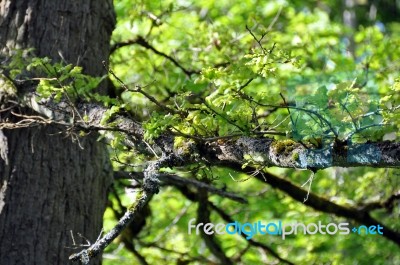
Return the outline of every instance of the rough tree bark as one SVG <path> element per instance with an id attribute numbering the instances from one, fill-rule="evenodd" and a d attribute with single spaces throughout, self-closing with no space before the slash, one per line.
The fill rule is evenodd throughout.
<path id="1" fill-rule="evenodd" d="M 66 129 L 51 126 L 26 129 L 3 130 L 8 142 L 8 162 L 0 158 L 0 264 L 68 264 L 68 257 L 73 250 L 66 248 L 73 246 L 69 230 L 80 233 L 91 241 L 95 241 L 102 226 L 102 219 L 105 206 L 107 189 L 111 182 L 110 166 L 104 146 L 96 141 L 96 134 L 81 140 L 80 143 L 71 141 L 71 137 L 58 133 Z M 0 57 L 4 60 L 11 55 L 14 49 L 34 48 L 37 56 L 42 57 L 46 56 L 56 61 L 61 61 L 81 65 L 86 73 L 98 76 L 105 73 L 101 61 L 108 61 L 110 36 L 115 23 L 112 0 L 72 0 L 68 1 L 58 0 L 47 1 L 43 0 L 0 0 Z M 76 243 L 83 243 L 81 238 L 75 237 Z M 92 264 L 101 263 L 99 259 Z M 99 90 L 106 90 L 104 85 Z"/>

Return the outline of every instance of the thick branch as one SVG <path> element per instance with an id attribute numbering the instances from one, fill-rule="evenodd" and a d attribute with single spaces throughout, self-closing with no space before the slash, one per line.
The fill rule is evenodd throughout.
<path id="1" fill-rule="evenodd" d="M 348 218 L 367 226 L 380 224 L 383 228 L 383 236 L 399 245 L 400 245 L 400 232 L 395 231 L 371 217 L 367 211 L 352 207 L 348 207 L 336 204 L 323 197 L 321 197 L 311 192 L 309 194 L 307 190 L 302 189 L 288 180 L 281 178 L 270 173 L 266 172 L 264 175 L 258 174 L 256 178 L 266 184 L 268 184 L 284 192 L 297 201 L 298 201 L 317 210 L 322 212 L 335 214 L 336 216 Z M 229 167 L 241 172 L 245 172 L 240 165 L 230 164 Z M 304 199 L 307 195 L 308 194 L 308 200 L 304 202 Z"/>
<path id="2" fill-rule="evenodd" d="M 307 149 L 302 144 L 289 140 L 276 141 L 270 138 L 259 138 L 241 137 L 235 140 L 230 140 L 223 142 L 209 142 L 199 147 L 203 156 L 208 157 L 209 161 L 218 161 L 221 163 L 227 163 L 232 162 L 242 164 L 249 162 L 262 167 L 275 166 L 288 168 L 319 169 L 327 168 L 335 166 L 346 167 L 368 166 L 373 167 L 400 167 L 400 143 L 386 141 L 382 142 L 361 144 L 345 144 L 338 147 L 332 146 L 328 146 L 322 149 Z"/>
<path id="3" fill-rule="evenodd" d="M 137 150 L 160 154 L 162 149 L 168 153 L 174 153 L 183 158 L 185 163 L 196 162 L 192 158 L 196 156 L 204 158 L 217 164 L 231 162 L 244 164 L 249 162 L 259 166 L 274 166 L 290 168 L 321 169 L 335 166 L 346 167 L 368 166 L 373 167 L 400 167 L 400 143 L 386 141 L 374 143 L 356 144 L 338 142 L 320 149 L 308 148 L 303 144 L 290 140 L 275 141 L 271 138 L 261 138 L 240 136 L 224 141 L 208 141 L 200 137 L 190 138 L 196 142 L 193 147 L 197 149 L 188 155 L 186 150 L 177 150 L 173 148 L 174 136 L 170 133 L 166 133 L 155 140 L 156 145 L 150 147 L 144 140 L 144 130 L 140 124 L 127 115 L 119 114 L 114 115 L 111 120 L 112 126 L 103 125 L 102 120 L 107 108 L 94 103 L 84 103 L 78 106 L 75 111 L 68 106 L 63 108 L 51 106 L 51 101 L 44 106 L 37 103 L 34 95 L 26 99 L 26 103 L 33 109 L 49 118 L 50 123 L 54 122 L 67 127 L 76 127 L 80 130 L 102 130 L 119 131 L 126 134 L 126 144 Z M 72 116 L 89 117 L 85 120 L 77 118 L 71 122 L 65 122 Z M 0 128 L 4 127 L 0 122 Z"/>

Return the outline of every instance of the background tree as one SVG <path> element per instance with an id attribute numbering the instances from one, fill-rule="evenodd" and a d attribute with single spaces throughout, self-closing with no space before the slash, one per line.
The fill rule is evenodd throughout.
<path id="1" fill-rule="evenodd" d="M 58 126 L 31 126 L 27 123 L 22 126 L 15 126 L 15 130 L 0 130 L 0 149 L 2 156 L 0 163 L 0 264 L 66 264 L 73 244 L 70 232 L 80 233 L 92 241 L 96 239 L 102 227 L 102 219 L 106 201 L 106 192 L 111 182 L 110 167 L 104 145 L 96 141 L 96 134 L 78 140 L 73 131 L 67 138 Z M 103 60 L 108 61 L 110 35 L 114 27 L 114 13 L 111 1 L 45 1 L 1 0 L 0 5 L 0 46 L 2 67 L 12 60 L 18 58 L 23 60 L 33 54 L 37 56 L 51 58 L 55 62 L 71 63 L 82 66 L 87 74 L 98 76 L 104 74 Z M 33 110 L 26 105 L 13 106 L 25 96 L 35 91 L 37 82 L 22 72 L 15 77 L 18 89 L 17 99 L 8 105 L 6 99 L 12 96 L 7 94 L 4 76 L 0 89 L 1 121 L 17 123 L 26 115 L 35 115 Z M 86 243 L 82 238 L 76 237 L 76 244 Z M 12 107 L 14 115 L 3 110 Z M 4 70 L 4 74 L 9 74 L 12 69 Z M 106 85 L 98 88 L 105 91 Z M 22 52 L 16 49 L 30 49 Z"/>
<path id="2" fill-rule="evenodd" d="M 12 129 L 23 122 L 32 125 L 56 125 L 65 133 L 75 133 L 82 137 L 100 132 L 100 141 L 108 143 L 115 177 L 104 222 L 106 233 L 102 238 L 82 249 L 71 251 L 70 259 L 86 264 L 108 246 L 103 256 L 108 264 L 130 264 L 133 257 L 143 264 L 195 264 L 336 263 L 340 264 L 367 263 L 399 263 L 398 247 L 400 239 L 398 216 L 400 150 L 398 141 L 399 117 L 399 24 L 380 14 L 367 20 L 354 13 L 359 24 L 342 22 L 343 14 L 356 6 L 367 5 L 381 11 L 375 3 L 362 2 L 313 1 L 306 4 L 301 1 L 188 1 L 138 1 L 133 3 L 127 0 L 114 2 L 118 20 L 112 39 L 109 75 L 116 87 L 117 99 L 92 91 L 101 80 L 82 74 L 81 69 L 70 64 L 55 63 L 46 58 L 26 58 L 22 64 L 15 55 L 5 67 L 11 80 L 18 84 L 18 73 L 27 72 L 32 80 L 38 80 L 37 89 L 19 102 L 40 102 L 43 108 L 34 108 L 40 115 L 19 117 L 19 123 L 2 123 L 3 128 Z M 313 223 L 348 222 L 351 227 L 378 225 L 383 226 L 383 235 L 298 235 L 285 238 L 261 235 L 246 239 L 246 235 L 188 235 L 188 223 L 193 217 L 199 223 L 275 221 Z M 13 117 L 13 100 L 7 100 L 3 111 Z"/>

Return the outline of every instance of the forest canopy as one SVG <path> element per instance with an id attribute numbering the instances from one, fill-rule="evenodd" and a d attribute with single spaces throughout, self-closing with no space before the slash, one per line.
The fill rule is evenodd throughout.
<path id="1" fill-rule="evenodd" d="M 35 56 L 35 50 L 19 50 L 3 67 L 2 82 L 7 84 L 9 98 L 17 97 L 16 86 L 35 86 L 36 90 L 18 99 L 41 115 L 18 116 L 20 123 L 0 123 L 0 129 L 11 129 L 15 127 L 54 124 L 75 141 L 97 132 L 100 141 L 107 144 L 114 171 L 114 181 L 110 189 L 108 204 L 104 217 L 104 237 L 83 250 L 71 251 L 71 259 L 83 261 L 103 251 L 103 264 L 132 264 L 132 259 L 143 264 L 400 264 L 400 143 L 400 24 L 398 20 L 400 7 L 395 1 L 267 1 L 245 0 L 142 1 L 114 0 L 117 22 L 110 46 L 109 65 L 103 63 L 108 75 L 95 77 L 87 74 L 81 66 Z M 302 231 L 285 237 L 259 234 L 252 236 L 223 234 L 189 233 L 192 218 L 197 223 L 262 223 L 348 224 L 349 229 L 363 225 L 383 229 L 360 233 L 349 230 L 348 234 L 306 234 Z M 107 88 L 107 93 L 95 91 L 99 86 Z"/>

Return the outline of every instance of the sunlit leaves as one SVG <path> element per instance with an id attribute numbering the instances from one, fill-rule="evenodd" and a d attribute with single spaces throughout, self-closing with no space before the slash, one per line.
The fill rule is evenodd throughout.
<path id="1" fill-rule="evenodd" d="M 28 59 L 29 63 L 25 66 L 26 70 L 33 79 L 31 80 L 39 80 L 39 83 L 37 87 L 37 91 L 40 97 L 47 98 L 52 97 L 55 101 L 59 102 L 64 96 L 68 97 L 68 100 L 73 101 L 78 98 L 90 100 L 94 89 L 98 87 L 105 77 L 94 77 L 82 73 L 82 67 L 74 66 L 71 64 L 65 64 L 61 62 L 54 63 L 47 57 L 42 58 L 32 57 Z"/>
<path id="2" fill-rule="evenodd" d="M 337 1 L 263 1 L 128 1 L 116 1 L 118 24 L 111 44 L 143 37 L 153 49 L 133 44 L 116 50 L 111 56 L 111 67 L 129 87 L 137 85 L 143 86 L 146 92 L 169 108 L 179 110 L 179 115 L 162 109 L 138 93 L 124 92 L 120 95 L 127 108 L 142 120 L 149 141 L 165 133 L 176 133 L 175 147 L 180 148 L 193 139 L 236 135 L 262 135 L 257 133 L 268 130 L 275 130 L 310 147 L 330 147 L 335 139 L 350 143 L 399 139 L 400 86 L 398 81 L 400 64 L 400 27 L 398 23 L 365 25 L 353 29 L 332 18 L 343 17 Z M 251 200 L 248 206 L 242 208 L 227 200 L 214 195 L 211 200 L 238 219 L 244 221 L 284 219 L 288 221 L 341 221 L 333 217 L 317 213 L 276 191 L 260 192 L 260 183 L 252 179 L 246 182 L 235 182 L 249 176 L 221 168 L 213 168 L 204 173 L 193 164 L 181 169 L 169 169 L 169 172 L 195 177 L 212 175 L 229 188 L 245 193 Z M 282 256 L 300 264 L 337 261 L 338 264 L 367 263 L 371 260 L 358 249 L 367 240 L 370 247 L 362 248 L 377 255 L 384 252 L 389 256 L 394 247 L 382 239 L 369 239 L 357 237 L 337 238 L 318 236 L 311 237 L 297 236 L 285 241 L 274 238 L 260 237 L 256 240 L 270 243 Z M 331 169 L 318 172 L 311 190 L 343 205 L 356 205 L 368 200 L 386 198 L 394 191 L 389 187 L 399 187 L 391 172 L 371 169 Z M 153 201 L 152 208 L 157 213 L 152 215 L 152 222 L 141 235 L 140 240 L 151 241 L 157 238 L 157 232 L 164 229 L 188 200 L 175 191 L 168 189 Z M 199 237 L 186 235 L 188 216 L 196 216 L 192 206 L 172 227 L 171 232 L 157 242 L 164 247 L 174 247 L 191 255 L 211 255 L 207 248 L 198 248 L 202 241 Z M 150 263 L 171 262 L 178 259 L 173 253 L 167 254 L 159 249 L 145 248 L 140 251 Z M 309 171 L 271 169 L 301 186 L 309 177 Z M 245 244 L 240 238 L 218 237 L 227 254 L 235 254 Z M 241 258 L 244 264 L 262 263 L 259 253 L 250 250 Z M 186 74 L 172 61 L 159 53 L 170 56 L 191 74 Z M 146 163 L 146 157 L 135 157 L 137 163 Z M 254 157 L 247 157 L 247 167 L 254 164 Z M 395 216 L 384 216 L 383 220 L 395 220 Z M 221 221 L 220 217 L 214 214 L 212 220 Z M 387 251 L 377 251 L 384 244 Z M 338 247 L 344 251 L 335 254 Z"/>
<path id="3" fill-rule="evenodd" d="M 160 114 L 156 112 L 148 122 L 144 124 L 144 128 L 146 129 L 145 138 L 150 140 L 156 138 L 162 134 L 167 128 L 170 128 L 178 124 L 180 120 L 178 115 L 172 115 L 170 114 L 166 115 Z"/>

